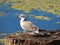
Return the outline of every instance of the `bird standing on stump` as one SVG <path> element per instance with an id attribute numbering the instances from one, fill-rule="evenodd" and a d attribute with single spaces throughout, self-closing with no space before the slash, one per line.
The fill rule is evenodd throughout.
<path id="1" fill-rule="evenodd" d="M 30 34 L 39 33 L 39 28 L 31 22 L 26 20 L 26 18 L 24 14 L 22 14 L 18 16 L 20 17 L 18 18 L 21 18 L 20 23 L 20 25 L 24 31 L 29 33 Z"/>

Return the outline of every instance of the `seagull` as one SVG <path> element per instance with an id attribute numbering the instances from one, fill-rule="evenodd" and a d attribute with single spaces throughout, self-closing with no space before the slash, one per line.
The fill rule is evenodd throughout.
<path id="1" fill-rule="evenodd" d="M 19 17 L 21 20 L 20 21 L 20 25 L 21 27 L 24 31 L 29 33 L 30 34 L 39 33 L 39 28 L 30 21 L 27 21 L 25 15 L 24 14 L 20 14 Z"/>

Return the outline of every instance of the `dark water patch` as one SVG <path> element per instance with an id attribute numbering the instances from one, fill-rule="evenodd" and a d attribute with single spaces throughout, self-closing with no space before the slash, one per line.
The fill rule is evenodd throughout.
<path id="1" fill-rule="evenodd" d="M 0 43 L 0 45 L 5 45 L 1 43 Z"/>

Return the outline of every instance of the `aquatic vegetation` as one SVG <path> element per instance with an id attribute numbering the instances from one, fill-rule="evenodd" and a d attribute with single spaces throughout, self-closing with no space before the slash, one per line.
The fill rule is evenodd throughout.
<path id="1" fill-rule="evenodd" d="M 34 18 L 35 18 L 39 20 L 44 20 L 49 21 L 53 18 L 51 18 L 47 16 L 36 16 L 32 15 L 29 17 Z"/>
<path id="2" fill-rule="evenodd" d="M 2 1 L 4 0 L 0 0 L 0 3 L 4 2 Z"/>
<path id="3" fill-rule="evenodd" d="M 11 8 L 13 8 L 19 10 L 23 10 L 27 12 L 28 12 L 34 9 L 39 10 L 45 11 L 48 12 L 55 14 L 60 17 L 60 0 L 52 0 L 54 1 L 50 0 L 40 0 L 42 1 L 38 0 L 0 0 L 0 3 L 5 3 L 3 2 L 7 3 L 12 2 L 12 4 Z"/>
<path id="4" fill-rule="evenodd" d="M 6 39 L 0 38 L 0 43 L 5 44 L 5 41 L 4 40 Z"/>
<path id="5" fill-rule="evenodd" d="M 56 24 L 60 24 L 60 22 L 55 22 Z"/>
<path id="6" fill-rule="evenodd" d="M 0 16 L 3 16 L 3 13 L 0 13 Z"/>
<path id="7" fill-rule="evenodd" d="M 49 21 L 49 20 L 53 19 L 52 18 L 44 16 L 35 16 L 36 19 L 45 20 Z"/>
<path id="8" fill-rule="evenodd" d="M 39 1 L 40 0 L 27 0 L 27 1 L 17 4 L 18 3 L 12 4 L 12 6 L 10 7 L 20 10 L 24 10 L 28 12 L 29 11 L 33 9 L 35 9 L 45 11 L 50 12 L 54 14 L 57 14 L 59 17 L 60 15 L 59 11 L 60 13 L 59 9 L 60 10 L 59 0 L 58 1 L 54 0 L 53 1 L 51 0 L 50 1 L 46 0 L 47 1 L 43 0 Z"/>

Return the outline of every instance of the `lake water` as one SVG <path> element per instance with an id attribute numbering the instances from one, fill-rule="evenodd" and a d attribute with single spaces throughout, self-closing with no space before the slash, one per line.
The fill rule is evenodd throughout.
<path id="1" fill-rule="evenodd" d="M 29 21 L 34 22 L 34 24 L 38 26 L 40 29 L 51 30 L 56 30 L 60 29 L 59 26 L 60 28 L 60 24 L 55 23 L 60 21 L 59 19 L 60 19 L 60 18 L 57 18 L 58 17 L 54 14 L 47 12 L 40 11 L 36 10 L 32 10 L 32 11 L 26 14 L 27 13 L 23 11 L 19 11 L 14 9 L 9 8 L 9 9 L 8 13 L 3 16 L 0 16 L 0 33 L 13 33 L 17 31 L 21 31 L 22 29 L 19 23 L 20 23 L 20 19 L 16 17 L 21 14 L 30 15 L 39 16 L 48 17 L 46 18 L 45 19 L 49 18 L 48 19 L 52 18 L 51 19 L 53 20 L 45 21 L 47 20 L 42 20 L 34 18 L 29 17 L 31 16 L 26 16 Z M 7 10 L 4 8 L 8 8 L 4 6 L 2 6 L 4 7 L 0 9 L 0 12 L 4 13 L 3 12 Z M 52 26 L 51 27 L 51 25 L 52 25 Z"/>
<path id="2" fill-rule="evenodd" d="M 5 45 L 1 43 L 0 43 L 0 45 Z"/>

